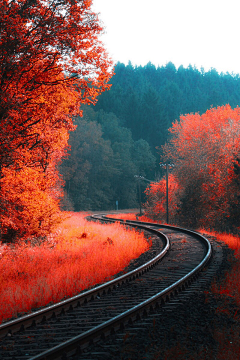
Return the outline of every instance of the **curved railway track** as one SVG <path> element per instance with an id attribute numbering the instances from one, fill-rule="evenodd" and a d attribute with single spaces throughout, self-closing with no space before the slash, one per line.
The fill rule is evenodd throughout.
<path id="1" fill-rule="evenodd" d="M 87 347 L 119 330 L 123 330 L 125 326 L 130 325 L 152 312 L 157 311 L 177 297 L 188 290 L 204 269 L 206 274 L 202 276 L 202 282 L 207 277 L 211 278 L 216 271 L 221 262 L 221 246 L 215 247 L 208 239 L 197 233 L 188 230 L 170 226 L 150 223 L 143 223 L 135 221 L 124 221 L 117 219 L 128 226 L 133 226 L 149 233 L 155 238 L 155 256 L 137 268 L 106 283 L 84 292 L 76 296 L 28 315 L 0 325 L 0 359 L 5 360 L 17 360 L 82 359 Z M 117 221 L 102 215 L 95 215 L 90 218 L 96 221 Z M 207 275 L 207 268 L 211 269 Z"/>

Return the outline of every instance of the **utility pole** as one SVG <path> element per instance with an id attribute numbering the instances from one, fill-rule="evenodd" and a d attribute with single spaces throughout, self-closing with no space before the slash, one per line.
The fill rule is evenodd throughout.
<path id="1" fill-rule="evenodd" d="M 169 222 L 169 199 L 168 184 L 168 162 L 166 165 L 166 219 L 168 225 Z"/>

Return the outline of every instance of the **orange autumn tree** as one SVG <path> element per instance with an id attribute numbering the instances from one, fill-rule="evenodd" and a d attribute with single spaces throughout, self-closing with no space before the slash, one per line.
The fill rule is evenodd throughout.
<path id="1" fill-rule="evenodd" d="M 62 215 L 59 209 L 59 199 L 62 194 L 61 188 L 57 182 L 58 175 L 57 171 L 53 168 L 43 172 L 38 169 L 29 167 L 25 167 L 17 171 L 12 171 L 10 167 L 3 170 L 4 180 L 2 187 L 2 198 L 5 204 L 4 211 L 2 215 L 3 239 L 12 241 L 16 238 L 44 237 L 48 233 L 62 220 Z"/>
<path id="2" fill-rule="evenodd" d="M 68 144 L 68 131 L 74 129 L 68 108 L 70 104 L 74 105 L 74 98 L 75 94 L 68 93 L 62 90 L 62 84 L 56 85 L 54 89 L 48 88 L 42 94 L 41 100 L 43 105 L 41 115 L 41 120 L 34 125 L 33 129 L 28 131 L 29 139 L 28 146 L 36 135 L 38 143 L 36 147 L 29 148 L 25 143 L 17 147 L 20 138 L 12 139 L 11 146 L 14 150 L 11 154 L 11 163 L 2 167 L 1 186 L 1 200 L 2 210 L 1 217 L 3 236 L 4 240 L 13 240 L 16 235 L 21 238 L 32 235 L 42 236 L 50 230 L 52 226 L 56 225 L 60 215 L 59 208 L 59 199 L 62 193 L 59 186 L 58 173 L 56 167 L 64 154 Z M 28 108 L 27 106 L 20 114 L 24 118 Z M 39 116 L 37 112 L 32 116 Z"/>
<path id="3" fill-rule="evenodd" d="M 182 188 L 178 201 L 180 208 L 178 219 L 180 223 L 190 227 L 195 227 L 199 226 L 210 227 L 222 231 L 239 231 L 239 224 L 240 190 L 239 167 L 240 143 L 240 108 L 233 109 L 228 105 L 211 109 L 201 115 L 197 113 L 185 115 L 180 117 L 180 121 L 176 121 L 173 125 L 170 130 L 172 137 L 168 144 L 164 147 L 165 155 L 165 160 L 170 159 L 175 165 L 172 172 L 177 179 Z"/>
<path id="4" fill-rule="evenodd" d="M 61 1 L 21 0 L 17 1 L 5 0 L 0 0 L 0 153 L 0 209 L 1 233 L 5 234 L 13 229 L 18 233 L 20 221 L 15 222 L 26 203 L 26 197 L 21 206 L 21 194 L 31 192 L 33 197 L 39 198 L 39 209 L 44 201 L 38 192 L 45 188 L 49 195 L 49 201 L 55 203 L 53 208 L 57 209 L 57 190 L 52 199 L 53 188 L 58 188 L 56 167 L 64 153 L 67 146 L 68 132 L 74 129 L 72 118 L 79 113 L 79 108 L 82 103 L 95 103 L 97 96 L 103 91 L 109 88 L 108 81 L 112 75 L 111 68 L 112 64 L 98 39 L 103 29 L 96 14 L 91 11 L 92 0 L 65 0 Z M 42 235 L 43 213 L 37 220 L 40 235 Z M 26 187 L 18 186 L 17 179 L 21 180 L 21 176 L 26 179 Z M 31 228 L 28 221 L 25 225 L 24 216 L 20 216 L 22 222 L 21 228 L 27 227 Z M 39 233 L 34 225 L 34 234 Z M 17 203 L 11 202 L 18 197 Z M 57 182 L 53 186 L 53 177 Z M 33 211 L 31 217 L 38 213 Z"/>
<path id="5" fill-rule="evenodd" d="M 157 220 L 162 222 L 166 222 L 166 215 L 167 211 L 166 198 L 167 189 L 166 182 L 166 178 L 164 177 L 158 182 L 150 183 L 145 192 L 147 199 L 146 203 L 144 204 L 145 214 L 148 217 L 154 220 Z M 174 175 L 170 174 L 168 177 L 168 205 L 169 217 L 171 224 L 174 220 L 178 210 L 178 194 L 180 190 L 180 187 L 177 180 Z"/>

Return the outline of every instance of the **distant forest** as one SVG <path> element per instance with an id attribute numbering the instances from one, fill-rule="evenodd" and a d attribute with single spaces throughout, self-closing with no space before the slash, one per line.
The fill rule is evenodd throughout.
<path id="1" fill-rule="evenodd" d="M 142 194 L 141 200 L 144 201 L 143 192 L 148 182 L 141 181 L 139 185 L 136 176 L 142 176 L 151 180 L 157 180 L 161 175 L 161 168 L 158 163 L 161 152 L 161 146 L 165 144 L 169 137 L 168 130 L 176 119 L 182 114 L 195 113 L 203 114 L 207 109 L 228 104 L 233 108 L 237 107 L 240 103 L 240 76 L 233 74 L 219 74 L 214 68 L 206 72 L 203 69 L 199 70 L 192 66 L 176 68 L 170 61 L 166 66 L 156 67 L 150 63 L 145 66 L 134 67 L 131 63 L 127 65 L 118 62 L 115 67 L 115 74 L 111 80 L 112 88 L 99 96 L 96 106 L 83 106 L 83 117 L 75 118 L 76 130 L 70 134 L 70 143 L 71 147 L 70 156 L 62 162 L 61 171 L 65 184 L 65 196 L 62 208 L 75 211 L 86 210 L 106 210 L 116 208 L 118 202 L 118 208 L 129 208 L 138 206 L 138 185 L 140 186 Z"/>

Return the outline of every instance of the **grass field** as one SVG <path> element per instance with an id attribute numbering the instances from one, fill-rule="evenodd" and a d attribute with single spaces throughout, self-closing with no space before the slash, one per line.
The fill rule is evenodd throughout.
<path id="1" fill-rule="evenodd" d="M 47 240 L 41 243 L 34 242 L 22 243 L 14 245 L 0 244 L 0 322 L 49 304 L 57 302 L 65 298 L 73 296 L 85 289 L 108 280 L 127 266 L 131 260 L 138 257 L 150 247 L 143 234 L 133 230 L 129 230 L 118 224 L 108 224 L 104 225 L 93 222 L 88 222 L 83 218 L 88 214 L 78 213 L 68 213 L 68 218 L 61 224 L 55 233 L 49 236 Z"/>

